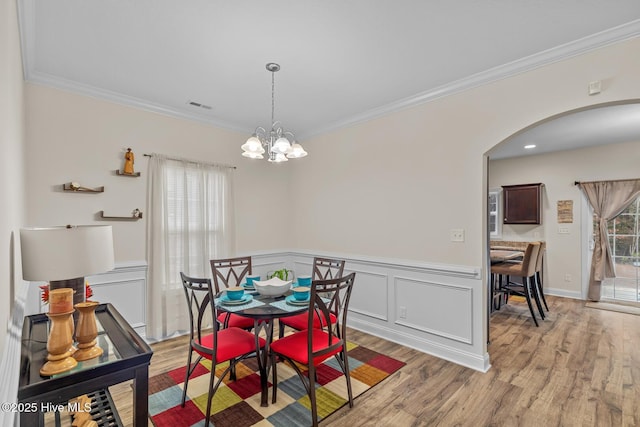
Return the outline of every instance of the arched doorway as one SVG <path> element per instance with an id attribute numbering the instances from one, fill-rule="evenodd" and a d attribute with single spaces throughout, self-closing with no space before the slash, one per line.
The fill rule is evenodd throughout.
<path id="1" fill-rule="evenodd" d="M 535 123 L 513 134 L 488 151 L 486 198 L 490 198 L 493 189 L 499 191 L 502 185 L 522 184 L 540 182 L 545 184 L 543 196 L 543 219 L 540 225 L 507 226 L 498 231 L 500 217 L 487 211 L 487 224 L 492 215 L 498 223 L 491 223 L 492 229 L 487 232 L 487 250 L 491 239 L 506 240 L 545 240 L 547 244 L 545 271 L 545 292 L 558 296 L 581 299 L 585 298 L 584 288 L 588 279 L 588 251 L 590 224 L 588 209 L 578 188 L 573 185 L 575 180 L 621 179 L 639 177 L 636 153 L 640 152 L 640 100 L 630 100 L 622 102 L 608 103 L 591 106 L 561 113 Z M 559 202 L 568 202 L 572 207 L 570 222 L 558 222 L 558 206 Z M 499 204 L 502 198 L 498 196 L 493 199 Z M 537 146 L 526 150 L 525 145 Z"/>

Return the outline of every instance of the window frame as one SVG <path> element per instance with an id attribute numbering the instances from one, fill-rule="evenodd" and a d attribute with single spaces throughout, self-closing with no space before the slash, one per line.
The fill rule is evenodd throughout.
<path id="1" fill-rule="evenodd" d="M 502 236 L 503 219 L 502 216 L 502 188 L 493 188 L 488 190 L 487 210 L 488 220 L 487 225 L 489 233 L 489 238 L 501 238 Z M 496 208 L 495 211 L 491 209 L 491 196 L 495 196 L 496 200 L 495 204 Z M 495 216 L 495 229 L 491 229 L 491 222 L 490 220 L 492 216 Z"/>

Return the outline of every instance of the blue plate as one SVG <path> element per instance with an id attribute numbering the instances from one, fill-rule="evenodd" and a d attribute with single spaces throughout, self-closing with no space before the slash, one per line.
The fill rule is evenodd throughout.
<path id="1" fill-rule="evenodd" d="M 255 290 L 255 287 L 252 285 L 250 285 L 245 282 L 245 283 L 242 284 L 242 287 L 246 290 Z"/>
<path id="2" fill-rule="evenodd" d="M 304 306 L 309 305 L 309 299 L 303 300 L 297 300 L 294 295 L 290 295 L 285 298 L 286 303 L 291 305 L 300 306 Z"/>
<path id="3" fill-rule="evenodd" d="M 253 300 L 253 296 L 249 294 L 244 294 L 241 299 L 237 300 L 233 300 L 229 299 L 226 295 L 220 297 L 220 304 L 225 305 L 240 305 L 248 303 Z"/>

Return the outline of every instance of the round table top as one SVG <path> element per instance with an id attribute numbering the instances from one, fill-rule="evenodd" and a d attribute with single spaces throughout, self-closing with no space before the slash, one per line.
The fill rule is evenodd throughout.
<path id="1" fill-rule="evenodd" d="M 258 306 L 253 306 L 248 303 L 248 308 L 241 308 L 244 306 L 226 306 L 223 304 L 217 304 L 216 307 L 219 311 L 231 312 L 240 316 L 263 320 L 266 319 L 273 319 L 291 316 L 302 313 L 308 310 L 308 305 L 292 306 L 287 306 L 286 310 L 272 303 L 284 303 L 286 297 L 292 294 L 290 290 L 282 296 L 275 297 L 265 296 L 258 293 L 251 293 L 254 300 L 264 303 Z M 224 291 L 217 296 L 219 297 L 224 295 Z"/>

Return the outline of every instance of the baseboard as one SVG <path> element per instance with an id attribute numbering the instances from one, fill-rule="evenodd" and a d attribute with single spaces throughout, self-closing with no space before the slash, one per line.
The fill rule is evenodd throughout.
<path id="1" fill-rule="evenodd" d="M 483 356 L 461 350 L 412 335 L 404 333 L 357 319 L 353 319 L 348 321 L 348 326 L 353 329 L 402 345 L 447 361 L 485 373 L 491 368 L 488 352 Z"/>

